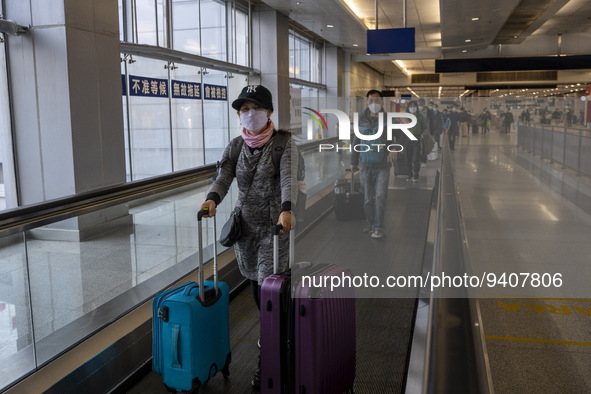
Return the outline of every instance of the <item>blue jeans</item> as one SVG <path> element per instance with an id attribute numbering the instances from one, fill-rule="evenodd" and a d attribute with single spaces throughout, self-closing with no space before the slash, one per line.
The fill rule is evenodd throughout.
<path id="1" fill-rule="evenodd" d="M 364 192 L 364 209 L 367 222 L 374 230 L 384 230 L 383 221 L 386 207 L 388 186 L 390 171 L 390 167 L 380 168 L 375 168 L 363 167 L 361 170 L 361 181 Z"/>

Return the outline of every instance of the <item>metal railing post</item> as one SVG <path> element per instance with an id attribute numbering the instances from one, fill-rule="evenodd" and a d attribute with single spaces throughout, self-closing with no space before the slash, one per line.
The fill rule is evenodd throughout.
<path id="1" fill-rule="evenodd" d="M 566 132 L 566 128 L 564 129 L 563 146 L 563 167 L 561 168 L 565 168 L 566 166 Z"/>
<path id="2" fill-rule="evenodd" d="M 577 160 L 577 175 L 580 175 L 581 158 L 582 144 L 582 129 L 579 129 L 579 138 Z"/>

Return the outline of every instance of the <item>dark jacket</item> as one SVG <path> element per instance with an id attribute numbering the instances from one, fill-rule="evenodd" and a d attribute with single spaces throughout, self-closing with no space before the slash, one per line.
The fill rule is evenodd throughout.
<path id="1" fill-rule="evenodd" d="M 386 123 L 385 114 L 382 109 L 378 114 L 384 119 L 383 128 L 381 137 L 375 140 L 369 141 L 363 141 L 353 134 L 352 143 L 353 149 L 356 145 L 363 144 L 367 145 L 372 148 L 372 152 L 363 152 L 363 154 L 352 149 L 351 160 L 351 165 L 357 167 L 361 161 L 364 167 L 379 168 L 391 166 L 387 161 L 388 153 L 386 146 L 395 142 L 387 140 Z M 379 127 L 379 116 L 372 117 L 368 108 L 363 112 L 359 117 L 358 125 L 360 133 L 370 135 L 376 134 Z M 381 147 L 378 153 L 377 148 L 371 145 L 384 144 L 385 146 Z M 396 130 L 392 136 L 397 137 Z"/>

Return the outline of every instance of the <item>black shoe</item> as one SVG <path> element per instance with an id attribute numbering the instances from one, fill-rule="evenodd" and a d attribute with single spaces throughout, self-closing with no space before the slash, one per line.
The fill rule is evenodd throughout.
<path id="1" fill-rule="evenodd" d="M 251 382 L 251 387 L 252 385 L 253 389 L 260 390 L 261 382 L 261 378 L 260 359 L 260 354 L 259 356 L 257 369 L 255 371 L 253 378 Z"/>

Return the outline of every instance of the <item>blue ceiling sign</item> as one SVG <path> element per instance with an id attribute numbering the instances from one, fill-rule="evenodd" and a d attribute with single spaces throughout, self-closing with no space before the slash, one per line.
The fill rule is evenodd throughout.
<path id="1" fill-rule="evenodd" d="M 392 53 L 415 52 L 415 28 L 397 28 L 393 29 L 389 29 L 367 30 L 367 53 L 371 54 Z"/>

